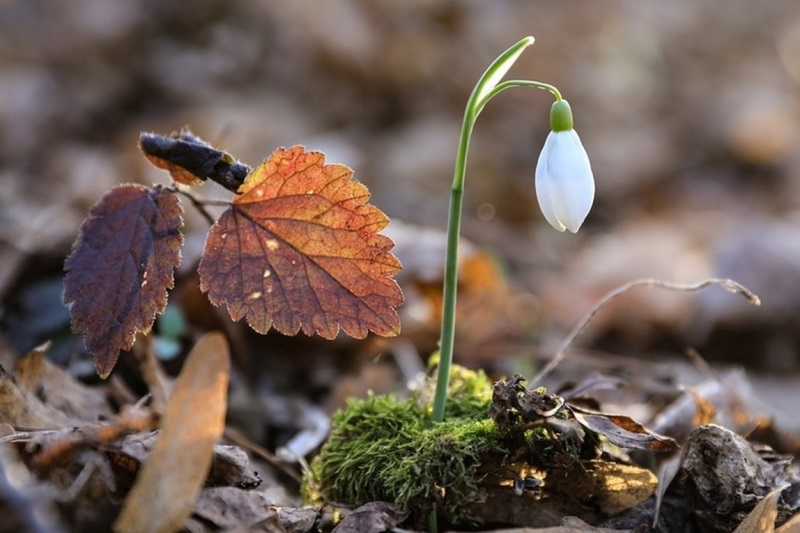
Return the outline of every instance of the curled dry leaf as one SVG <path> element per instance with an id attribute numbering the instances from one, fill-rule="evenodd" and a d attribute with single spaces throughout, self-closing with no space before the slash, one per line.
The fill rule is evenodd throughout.
<path id="1" fill-rule="evenodd" d="M 635 449 L 665 452 L 677 449 L 678 445 L 673 439 L 654 433 L 628 416 L 596 412 L 570 405 L 569 408 L 575 418 L 581 425 L 594 432 L 603 435 L 614 445 L 627 449 Z"/>
<path id="2" fill-rule="evenodd" d="M 254 330 L 264 334 L 272 327 L 284 334 L 294 335 L 300 330 L 332 340 L 341 329 L 352 337 L 363 338 L 370 331 L 386 336 L 396 335 L 401 327 L 395 308 L 403 302 L 402 292 L 392 277 L 402 267 L 391 251 L 393 241 L 377 233 L 389 223 L 386 215 L 367 202 L 369 195 L 365 187 L 351 179 L 352 171 L 343 165 L 324 165 L 324 155 L 319 152 L 306 152 L 300 145 L 290 149 L 280 149 L 248 176 L 230 208 L 225 211 L 211 229 L 199 269 L 201 287 L 215 306 L 225 304 L 233 320 L 244 318 Z"/>
<path id="3" fill-rule="evenodd" d="M 214 148 L 204 141 L 191 133 L 187 128 L 179 132 L 166 136 L 150 133 L 141 133 L 139 141 L 139 146 L 146 158 L 155 166 L 168 171 L 175 182 L 186 185 L 198 185 L 208 178 L 235 192 L 252 169 L 241 163 L 225 152 Z"/>
<path id="4" fill-rule="evenodd" d="M 168 290 L 174 283 L 173 273 L 180 261 L 182 210 L 174 192 L 157 186 L 151 189 L 138 185 L 128 184 L 116 187 L 104 195 L 91 209 L 81 228 L 73 249 L 65 264 L 65 304 L 72 304 L 71 313 L 72 329 L 84 335 L 86 347 L 93 353 L 97 373 L 106 378 L 116 364 L 120 350 L 132 348 L 137 331 L 148 332 L 152 326 L 156 315 L 165 309 Z"/>

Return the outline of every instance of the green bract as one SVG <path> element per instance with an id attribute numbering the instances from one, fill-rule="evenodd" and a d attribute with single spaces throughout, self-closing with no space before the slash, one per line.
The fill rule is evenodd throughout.
<path id="1" fill-rule="evenodd" d="M 556 132 L 573 130 L 573 118 L 571 108 L 569 104 L 565 99 L 555 101 L 551 108 L 550 119 L 551 130 Z"/>
<path id="2" fill-rule="evenodd" d="M 566 100 L 557 100 L 551 108 L 551 129 L 539 158 L 535 173 L 535 182 L 537 195 L 541 210 L 549 223 L 559 231 L 567 230 L 576 233 L 587 216 L 593 203 L 595 188 L 590 161 L 578 135 L 574 130 L 571 109 Z"/>

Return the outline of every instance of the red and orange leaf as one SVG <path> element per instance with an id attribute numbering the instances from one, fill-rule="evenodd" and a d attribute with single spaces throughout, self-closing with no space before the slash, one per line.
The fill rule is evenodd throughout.
<path id="1" fill-rule="evenodd" d="M 369 330 L 386 337 L 399 333 L 400 325 L 395 308 L 403 302 L 402 292 L 392 277 L 402 266 L 390 251 L 394 244 L 388 237 L 378 234 L 389 222 L 385 214 L 368 203 L 369 193 L 363 185 L 352 180 L 352 171 L 344 165 L 325 165 L 322 152 L 306 152 L 301 146 L 278 150 L 247 177 L 231 207 L 225 211 L 211 229 L 199 269 L 201 287 L 215 306 L 225 304 L 233 321 L 245 317 L 254 330 L 264 334 L 272 327 L 285 334 L 294 335 L 301 330 L 332 340 L 340 329 L 352 337 L 364 338 Z"/>
<path id="2" fill-rule="evenodd" d="M 160 187 L 150 188 L 129 184 L 116 187 L 107 193 L 92 207 L 82 225 L 72 251 L 65 264 L 65 303 L 71 304 L 72 329 L 84 335 L 86 347 L 93 353 L 98 374 L 105 378 L 115 366 L 120 350 L 132 348 L 137 331 L 147 332 L 152 326 L 156 315 L 164 310 L 167 299 L 167 289 L 174 285 L 173 273 L 180 260 L 182 211 L 176 194 Z"/>

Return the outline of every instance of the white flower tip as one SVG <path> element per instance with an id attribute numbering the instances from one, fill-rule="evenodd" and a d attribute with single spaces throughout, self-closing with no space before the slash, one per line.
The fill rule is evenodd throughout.
<path id="1" fill-rule="evenodd" d="M 595 189 L 592 171 L 588 158 L 577 134 L 573 129 L 568 131 L 552 132 L 548 135 L 536 168 L 536 191 L 541 210 L 549 223 L 556 229 L 562 232 L 566 229 L 576 234 L 587 217 L 593 203 Z"/>
<path id="2" fill-rule="evenodd" d="M 579 230 L 583 222 L 583 220 L 582 220 L 578 223 L 573 225 L 571 224 L 565 227 L 571 232 L 571 233 L 576 234 Z"/>

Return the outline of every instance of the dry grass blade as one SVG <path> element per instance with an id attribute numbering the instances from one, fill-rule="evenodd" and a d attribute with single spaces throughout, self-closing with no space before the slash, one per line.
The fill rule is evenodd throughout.
<path id="1" fill-rule="evenodd" d="M 196 498 L 204 484 L 212 459 L 214 445 L 223 433 L 230 365 L 227 343 L 221 333 L 213 332 L 202 336 L 189 355 L 177 380 L 161 426 L 161 432 L 151 455 L 146 462 L 113 528 L 119 533 L 144 531 L 155 532 L 177 531 L 190 515 Z"/>
<path id="2" fill-rule="evenodd" d="M 754 293 L 739 283 L 727 278 L 712 278 L 693 284 L 674 283 L 650 278 L 643 278 L 631 281 L 616 288 L 606 294 L 592 307 L 567 336 L 560 346 L 553 359 L 535 376 L 529 382 L 531 386 L 536 386 L 560 364 L 566 356 L 567 350 L 578 336 L 583 332 L 593 318 L 607 303 L 631 289 L 636 287 L 645 286 L 685 292 L 694 292 L 715 285 L 720 286 L 729 292 L 743 295 L 752 305 L 760 306 L 760 298 Z"/>

